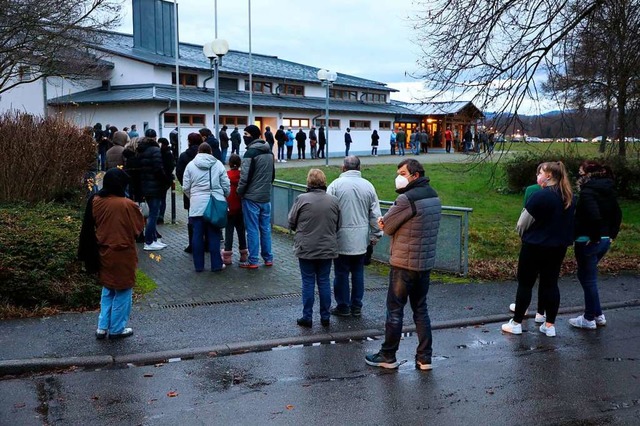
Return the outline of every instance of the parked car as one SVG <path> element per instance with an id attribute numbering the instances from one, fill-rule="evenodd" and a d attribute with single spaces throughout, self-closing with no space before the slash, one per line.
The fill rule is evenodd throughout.
<path id="1" fill-rule="evenodd" d="M 602 139 L 602 136 L 597 136 L 591 139 L 592 144 L 593 143 L 600 143 Z M 611 139 L 608 137 L 606 138 L 607 142 L 611 142 Z"/>
<path id="2" fill-rule="evenodd" d="M 572 142 L 581 143 L 589 142 L 586 138 L 580 137 L 573 137 L 571 140 Z"/>
<path id="3" fill-rule="evenodd" d="M 533 136 L 527 136 L 526 138 L 526 142 L 537 143 L 539 143 L 543 141 L 541 138 Z"/>

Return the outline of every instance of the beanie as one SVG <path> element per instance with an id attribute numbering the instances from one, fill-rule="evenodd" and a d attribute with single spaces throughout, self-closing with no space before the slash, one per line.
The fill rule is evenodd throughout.
<path id="1" fill-rule="evenodd" d="M 145 137 L 152 138 L 156 138 L 157 136 L 157 134 L 155 130 L 153 129 L 147 129 L 145 132 Z"/>
<path id="2" fill-rule="evenodd" d="M 189 146 L 196 145 L 200 145 L 203 141 L 202 137 L 199 133 L 193 132 L 188 135 L 188 142 Z"/>
<path id="3" fill-rule="evenodd" d="M 259 128 L 255 125 L 249 125 L 243 130 L 246 132 L 250 134 L 253 140 L 259 139 L 261 135 L 261 132 Z"/>

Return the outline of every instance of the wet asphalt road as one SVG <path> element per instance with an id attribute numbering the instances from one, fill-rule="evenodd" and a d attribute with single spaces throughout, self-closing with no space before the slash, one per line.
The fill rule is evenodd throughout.
<path id="1" fill-rule="evenodd" d="M 593 331 L 571 329 L 564 314 L 557 322 L 558 338 L 548 338 L 537 331 L 531 319 L 527 325 L 528 331 L 521 336 L 503 335 L 498 324 L 434 331 L 434 371 L 424 372 L 414 370 L 412 359 L 416 344 L 415 336 L 407 336 L 401 344 L 398 358 L 410 360 L 396 371 L 377 369 L 364 365 L 364 354 L 378 350 L 380 342 L 372 340 L 285 348 L 262 352 L 106 370 L 77 371 L 0 380 L 0 425 L 162 425 L 293 424 L 342 425 L 346 424 L 525 425 L 640 425 L 640 307 L 606 311 L 609 326 Z"/>

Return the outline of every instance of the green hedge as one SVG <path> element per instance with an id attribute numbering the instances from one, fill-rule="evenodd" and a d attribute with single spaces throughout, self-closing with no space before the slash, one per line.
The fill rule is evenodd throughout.
<path id="1" fill-rule="evenodd" d="M 536 183 L 536 169 L 541 162 L 562 161 L 567 168 L 571 181 L 575 184 L 580 164 L 585 160 L 591 158 L 563 153 L 555 153 L 551 152 L 539 153 L 529 152 L 525 154 L 518 155 L 505 161 L 504 166 L 508 188 L 511 192 L 521 192 L 528 186 Z M 616 177 L 616 185 L 619 195 L 629 199 L 640 199 L 640 163 L 636 160 L 629 160 L 616 156 L 608 158 L 599 158 L 599 160 L 611 167 Z"/>
<path id="2" fill-rule="evenodd" d="M 80 209 L 76 206 L 51 203 L 41 203 L 29 206 L 24 204 L 0 205 L 0 254 L 0 301 L 14 306 L 29 308 L 41 306 L 55 306 L 64 309 L 72 309 L 84 307 L 92 308 L 98 306 L 101 287 L 95 284 L 95 279 L 81 271 L 81 264 L 76 260 L 77 244 L 81 221 Z"/>

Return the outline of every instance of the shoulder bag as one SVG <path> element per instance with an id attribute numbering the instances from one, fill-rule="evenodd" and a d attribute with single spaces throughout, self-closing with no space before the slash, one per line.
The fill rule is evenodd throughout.
<path id="1" fill-rule="evenodd" d="M 205 221 L 218 228 L 222 228 L 226 227 L 227 219 L 228 205 L 226 201 L 219 200 L 215 198 L 212 191 L 211 174 L 211 168 L 209 168 L 210 197 L 210 198 L 203 215 Z"/>

